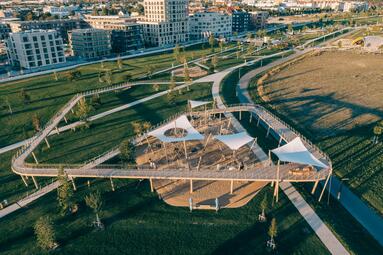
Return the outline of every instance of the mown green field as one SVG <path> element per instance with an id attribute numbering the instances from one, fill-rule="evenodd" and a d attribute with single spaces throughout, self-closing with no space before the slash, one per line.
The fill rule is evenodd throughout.
<path id="1" fill-rule="evenodd" d="M 295 187 L 299 189 L 300 193 L 305 197 L 305 199 L 321 218 L 330 228 L 349 251 L 354 254 L 381 254 L 383 249 L 355 219 L 335 200 L 330 197 L 330 205 L 327 205 L 327 197 L 318 203 L 319 190 L 315 195 L 311 195 L 312 184 L 294 184 Z M 262 127 L 257 127 L 255 121 L 249 124 L 249 115 L 243 113 L 241 123 L 246 129 L 249 134 L 257 138 L 257 142 L 261 147 L 265 151 L 276 148 L 279 144 L 272 136 L 266 137 L 266 129 Z M 235 88 L 238 83 L 239 78 L 238 73 L 238 69 L 226 77 L 221 85 L 221 92 L 222 98 L 226 104 L 233 104 L 240 103 L 236 95 Z M 259 97 L 253 87 L 250 91 L 255 103 L 268 107 Z M 346 152 L 342 150 L 336 152 L 340 154 L 345 158 L 349 157 L 353 150 Z M 253 69 L 249 67 L 241 70 L 242 75 Z M 336 168 L 338 162 L 330 155 Z M 348 144 L 351 148 L 354 145 Z M 359 146 L 363 146 L 362 142 Z M 268 109 L 274 112 L 273 109 Z M 323 144 L 319 143 L 320 147 Z M 237 119 L 240 117 L 237 115 Z"/>

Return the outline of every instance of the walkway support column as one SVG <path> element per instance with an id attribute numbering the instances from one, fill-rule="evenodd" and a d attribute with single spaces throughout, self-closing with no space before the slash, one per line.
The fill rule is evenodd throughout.
<path id="1" fill-rule="evenodd" d="M 319 182 L 320 181 L 315 181 L 313 188 L 311 192 L 311 194 L 314 194 L 316 189 Z"/>
<path id="2" fill-rule="evenodd" d="M 38 184 L 34 176 L 32 176 L 32 179 L 36 189 L 40 189 L 39 188 Z"/>
<path id="3" fill-rule="evenodd" d="M 115 188 L 114 183 L 112 178 L 110 178 L 110 180 L 112 191 L 115 191 Z"/>
<path id="4" fill-rule="evenodd" d="M 20 176 L 26 187 L 28 187 L 28 184 L 24 176 L 22 175 L 20 175 Z"/>
<path id="5" fill-rule="evenodd" d="M 74 192 L 75 191 L 77 191 L 77 188 L 75 182 L 75 178 L 73 177 L 71 177 L 72 184 Z"/>
<path id="6" fill-rule="evenodd" d="M 231 180 L 230 187 L 230 194 L 233 194 L 233 185 L 234 187 L 233 182 L 235 181 Z"/>
<path id="7" fill-rule="evenodd" d="M 330 173 L 326 179 L 325 183 L 319 198 L 318 200 L 320 203 L 321 200 L 327 185 L 331 175 L 331 171 Z"/>
<path id="8" fill-rule="evenodd" d="M 152 178 L 149 179 L 151 192 L 154 192 L 154 190 Z"/>
<path id="9" fill-rule="evenodd" d="M 193 181 L 194 180 L 190 179 L 190 193 L 193 193 Z"/>
<path id="10" fill-rule="evenodd" d="M 40 164 L 39 163 L 36 156 L 32 150 L 32 153 L 31 153 L 36 163 L 36 164 Z"/>
<path id="11" fill-rule="evenodd" d="M 44 138 L 45 141 L 48 148 L 50 148 L 50 145 L 47 138 Z"/>

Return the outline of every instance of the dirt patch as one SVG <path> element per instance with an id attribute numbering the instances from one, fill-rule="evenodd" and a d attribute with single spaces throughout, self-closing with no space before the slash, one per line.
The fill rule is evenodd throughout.
<path id="1" fill-rule="evenodd" d="M 324 52 L 320 55 L 308 57 L 282 70 L 268 79 L 264 84 L 264 93 L 270 99 L 270 103 L 280 112 L 286 115 L 299 125 L 303 127 L 315 137 L 321 137 L 349 130 L 358 125 L 371 123 L 383 117 L 383 55 L 361 54 L 350 52 Z"/>
<path id="2" fill-rule="evenodd" d="M 258 192 L 262 188 L 268 183 L 266 182 L 239 182 L 235 181 L 233 187 L 233 194 L 230 194 L 230 181 L 193 181 L 193 193 L 190 193 L 190 182 L 185 180 L 157 180 L 153 181 L 154 187 L 159 195 L 168 205 L 187 207 L 189 206 L 189 198 L 192 198 L 193 204 L 195 207 L 203 209 L 213 209 L 215 206 L 215 199 L 218 198 L 220 208 L 237 208 L 246 205 Z"/>
<path id="3" fill-rule="evenodd" d="M 193 78 L 199 77 L 207 75 L 207 71 L 198 66 L 192 66 L 194 67 L 189 67 L 189 75 L 192 79 Z M 184 68 L 179 68 L 175 70 L 174 71 L 174 75 L 177 77 L 184 77 Z"/>

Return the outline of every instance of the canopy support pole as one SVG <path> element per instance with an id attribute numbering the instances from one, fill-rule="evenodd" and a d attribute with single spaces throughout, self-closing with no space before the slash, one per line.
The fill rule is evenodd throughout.
<path id="1" fill-rule="evenodd" d="M 240 109 L 239 114 L 239 120 L 243 119 L 242 118 L 242 111 Z"/>
<path id="2" fill-rule="evenodd" d="M 207 107 L 206 103 L 204 107 L 205 113 L 205 126 L 207 123 Z"/>
<path id="3" fill-rule="evenodd" d="M 38 184 L 34 176 L 31 176 L 36 189 L 40 189 L 39 188 Z"/>
<path id="4" fill-rule="evenodd" d="M 235 181 L 231 180 L 230 187 L 230 194 L 233 194 L 233 188 L 234 184 L 232 183 Z"/>
<path id="5" fill-rule="evenodd" d="M 251 151 L 257 140 L 258 139 L 254 139 L 254 140 L 250 148 L 250 152 Z"/>
<path id="6" fill-rule="evenodd" d="M 266 136 L 266 138 L 269 136 L 270 128 L 269 124 L 268 127 Z"/>
<path id="7" fill-rule="evenodd" d="M 281 135 L 278 143 L 278 147 L 280 147 L 282 140 L 283 139 Z"/>
<path id="8" fill-rule="evenodd" d="M 275 189 L 274 193 L 276 198 L 276 202 L 278 202 L 279 194 L 278 195 L 279 191 L 279 176 L 280 164 L 280 160 L 278 160 L 277 169 L 277 177 Z"/>
<path id="9" fill-rule="evenodd" d="M 165 150 L 165 154 L 167 162 L 169 161 L 168 158 L 167 149 L 164 141 L 163 144 Z"/>
<path id="10" fill-rule="evenodd" d="M 230 127 L 232 118 L 230 117 L 229 116 L 229 121 L 227 127 L 228 129 Z"/>
<path id="11" fill-rule="evenodd" d="M 68 123 L 68 122 L 65 116 L 63 118 L 66 124 Z"/>
<path id="12" fill-rule="evenodd" d="M 258 116 L 257 125 L 258 128 L 260 121 L 260 116 Z"/>
<path id="13" fill-rule="evenodd" d="M 147 144 L 148 142 L 148 146 L 152 153 L 154 153 L 154 152 L 152 148 L 148 138 L 146 134 L 145 133 L 145 137 Z"/>
<path id="14" fill-rule="evenodd" d="M 321 200 L 327 185 L 331 175 L 331 173 L 329 173 L 328 177 L 327 177 L 323 188 L 321 192 L 320 196 L 318 200 L 320 203 Z"/>
<path id="15" fill-rule="evenodd" d="M 269 150 L 268 155 L 270 166 L 272 162 L 271 159 L 271 150 Z"/>
<path id="16" fill-rule="evenodd" d="M 249 121 L 250 124 L 252 121 L 252 116 L 253 116 L 252 112 L 250 112 Z"/>
<path id="17" fill-rule="evenodd" d="M 313 188 L 311 192 L 311 194 L 314 194 L 317 187 L 319 181 L 315 181 Z"/>

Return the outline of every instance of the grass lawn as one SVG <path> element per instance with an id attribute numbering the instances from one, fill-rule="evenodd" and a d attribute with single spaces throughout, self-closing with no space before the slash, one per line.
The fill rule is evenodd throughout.
<path id="1" fill-rule="evenodd" d="M 383 143 L 373 145 L 372 140 L 373 134 L 372 130 L 375 122 L 383 118 L 383 110 L 381 80 L 377 79 L 381 72 L 379 67 L 383 62 L 383 57 L 378 55 L 337 52 L 326 53 L 300 61 L 276 74 L 265 82 L 264 93 L 269 100 L 266 106 L 272 108 L 307 137 L 313 141 L 328 154 L 332 160 L 335 173 L 340 177 L 351 179 L 347 183 L 353 191 L 383 215 L 383 191 L 381 183 L 383 182 Z M 253 83 L 250 92 L 257 99 L 255 86 Z M 366 72 L 369 76 L 363 76 Z M 359 68 L 363 65 L 363 69 Z"/>
<path id="2" fill-rule="evenodd" d="M 56 193 L 52 192 L 27 208 L 8 216 L 0 222 L 0 254 L 38 254 L 42 253 L 36 242 L 32 227 L 35 221 L 42 215 L 50 215 L 54 221 L 57 239 L 61 247 L 52 254 L 255 254 L 266 254 L 267 229 L 271 218 L 275 217 L 278 225 L 277 248 L 276 254 L 330 254 L 285 196 L 281 194 L 280 202 L 272 208 L 271 203 L 271 196 L 272 190 L 268 187 L 264 189 L 246 206 L 236 209 L 223 209 L 217 213 L 213 211 L 194 211 L 190 213 L 188 208 L 174 207 L 167 205 L 157 197 L 156 193 L 151 193 L 147 181 L 141 182 L 130 180 L 115 181 L 117 188 L 115 192 L 110 191 L 110 186 L 107 181 L 93 180 L 90 188 L 82 184 L 74 195 L 79 205 L 79 211 L 75 214 L 64 217 L 58 216 L 57 209 Z M 93 212 L 84 205 L 83 196 L 96 189 L 102 191 L 103 207 L 101 218 L 106 227 L 104 231 L 95 231 L 90 225 L 94 218 Z M 260 201 L 267 192 L 270 207 L 267 211 L 268 223 L 261 223 L 257 222 Z"/>
<path id="3" fill-rule="evenodd" d="M 79 92 L 85 91 L 96 88 L 108 86 L 106 82 L 99 82 L 99 73 L 101 69 L 101 64 L 94 64 L 77 68 L 82 74 L 78 80 L 71 82 L 67 79 L 67 72 L 58 73 L 59 80 L 55 81 L 52 75 L 46 75 L 8 83 L 0 85 L 0 98 L 5 99 L 6 97 L 12 106 L 14 114 L 10 115 L 5 108 L 0 110 L 0 146 L 1 147 L 17 142 L 33 135 L 33 130 L 31 122 L 32 115 L 36 113 L 41 117 L 41 123 L 47 122 L 54 113 L 72 97 Z M 170 67 L 175 58 L 171 52 L 125 60 L 123 60 L 123 66 L 120 71 L 115 62 L 104 62 L 102 70 L 113 69 L 112 81 L 114 85 L 126 81 L 125 76 L 129 74 L 136 78 L 147 73 L 147 67 L 151 65 L 155 71 Z M 200 56 L 209 54 L 211 50 L 206 47 L 202 50 L 201 46 L 194 46 L 184 51 L 189 60 L 193 54 L 195 59 Z M 30 97 L 30 103 L 25 104 L 20 92 L 23 88 Z"/>
<path id="4" fill-rule="evenodd" d="M 296 184 L 293 186 L 297 187 L 306 200 L 321 218 L 330 228 L 352 254 L 382 254 L 383 249 L 349 213 L 336 201 L 331 199 L 329 207 L 326 203 L 325 199 L 320 203 L 317 201 L 319 196 L 318 191 L 315 195 L 311 195 L 312 184 Z M 265 152 L 276 147 L 277 147 L 277 141 L 270 136 L 266 139 L 266 129 L 261 127 L 257 127 L 255 122 L 249 123 L 249 115 L 243 113 L 241 124 L 246 128 L 248 133 L 254 137 L 257 137 L 257 142 Z M 238 82 L 238 72 L 234 71 L 232 74 L 226 77 L 221 86 L 221 94 L 225 103 L 228 104 L 240 103 L 235 94 L 235 87 Z M 255 91 L 251 90 L 254 102 L 266 106 L 255 93 Z M 242 74 L 251 70 L 250 67 L 249 69 L 240 71 Z M 343 158 L 347 158 L 348 154 L 347 152 Z M 338 151 L 339 155 L 343 153 L 343 151 Z M 330 155 L 334 162 L 334 158 Z"/>
<path id="5" fill-rule="evenodd" d="M 36 155 L 41 163 L 81 163 L 110 149 L 120 144 L 123 139 L 130 137 L 135 134 L 132 127 L 132 122 L 137 121 L 148 121 L 154 125 L 179 112 L 186 110 L 188 99 L 201 100 L 211 100 L 211 84 L 207 83 L 201 83 L 190 86 L 190 91 L 186 93 L 186 88 L 184 89 L 183 94 L 179 94 L 177 91 L 173 92 L 176 96 L 175 104 L 169 104 L 166 95 L 135 106 L 94 121 L 89 129 L 70 131 L 50 137 L 51 148 L 49 150 L 43 142 L 38 148 Z M 129 96 L 123 94 L 130 92 L 128 90 L 118 94 L 111 93 L 110 97 L 114 97 L 121 101 L 131 100 Z"/>

